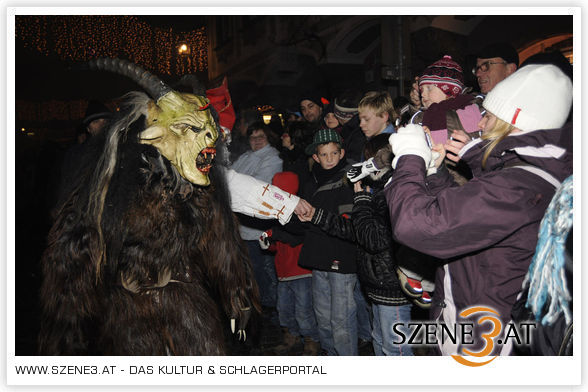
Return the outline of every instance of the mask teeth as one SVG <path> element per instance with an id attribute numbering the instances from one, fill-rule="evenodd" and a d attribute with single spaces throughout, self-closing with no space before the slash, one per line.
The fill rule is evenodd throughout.
<path id="1" fill-rule="evenodd" d="M 209 172 L 211 167 L 212 167 L 212 162 L 214 159 L 216 155 L 216 149 L 210 147 L 206 147 L 208 148 L 205 148 L 200 152 L 199 157 L 204 157 L 203 161 L 199 166 L 198 164 L 198 160 L 197 158 L 196 165 L 198 170 L 203 173 L 207 173 Z"/>

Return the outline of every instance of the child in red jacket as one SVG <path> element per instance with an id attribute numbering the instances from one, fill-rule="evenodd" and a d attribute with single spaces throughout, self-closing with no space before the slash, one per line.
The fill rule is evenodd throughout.
<path id="1" fill-rule="evenodd" d="M 280 226 L 276 226 L 262 234 L 260 238 L 260 247 L 275 252 L 275 267 L 278 278 L 277 295 L 277 308 L 280 324 L 283 330 L 284 342 L 275 349 L 276 354 L 286 354 L 301 343 L 301 336 L 304 343 L 303 355 L 317 355 L 320 349 L 318 329 L 312 302 L 312 271 L 298 266 L 298 259 L 302 246 L 302 237 L 298 237 L 283 230 Z M 281 172 L 274 175 L 272 184 L 291 194 L 296 194 L 299 186 L 298 176 L 292 172 Z"/>

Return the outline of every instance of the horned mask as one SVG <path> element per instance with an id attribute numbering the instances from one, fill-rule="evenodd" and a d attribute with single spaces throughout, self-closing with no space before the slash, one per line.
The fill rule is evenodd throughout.
<path id="1" fill-rule="evenodd" d="M 183 178 L 196 185 L 205 186 L 210 185 L 209 173 L 216 151 L 215 146 L 219 135 L 217 126 L 211 113 L 208 98 L 187 93 L 179 93 L 172 89 L 154 75 L 144 70 L 137 65 L 121 59 L 99 58 L 88 63 L 91 69 L 101 69 L 122 74 L 130 77 L 142 86 L 154 98 L 149 103 L 147 112 L 146 129 L 139 134 L 140 143 L 152 145 L 157 148 L 164 157 L 169 160 Z"/>

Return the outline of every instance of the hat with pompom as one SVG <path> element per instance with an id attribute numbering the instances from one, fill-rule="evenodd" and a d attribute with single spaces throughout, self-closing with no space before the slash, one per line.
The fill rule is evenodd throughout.
<path id="1" fill-rule="evenodd" d="M 428 84 L 432 84 L 439 88 L 449 97 L 453 98 L 460 94 L 464 88 L 464 82 L 463 71 L 460 65 L 452 59 L 450 55 L 445 55 L 443 58 L 430 65 L 424 70 L 419 79 L 419 87 Z"/>

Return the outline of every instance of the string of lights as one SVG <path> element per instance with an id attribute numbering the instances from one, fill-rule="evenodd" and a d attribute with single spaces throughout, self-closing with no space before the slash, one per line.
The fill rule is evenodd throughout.
<path id="1" fill-rule="evenodd" d="M 46 56 L 57 55 L 61 60 L 74 61 L 85 61 L 98 57 L 119 57 L 128 59 L 155 73 L 167 75 L 178 75 L 206 70 L 208 61 L 206 28 L 202 27 L 188 32 L 174 32 L 172 28 L 164 29 L 153 27 L 134 16 L 116 15 L 68 15 L 64 16 L 54 15 L 27 16 L 19 15 L 16 19 L 16 37 L 27 47 L 33 49 Z M 186 45 L 188 50 L 178 51 L 182 44 Z"/>
<path id="2" fill-rule="evenodd" d="M 45 102 L 36 102 L 19 99 L 15 101 L 16 122 L 47 122 L 56 120 L 61 121 L 81 120 L 84 116 L 88 105 L 88 101 L 83 99 L 63 101 L 57 100 L 52 100 Z M 105 105 L 111 109 L 116 107 L 116 103 L 105 102 Z"/>

